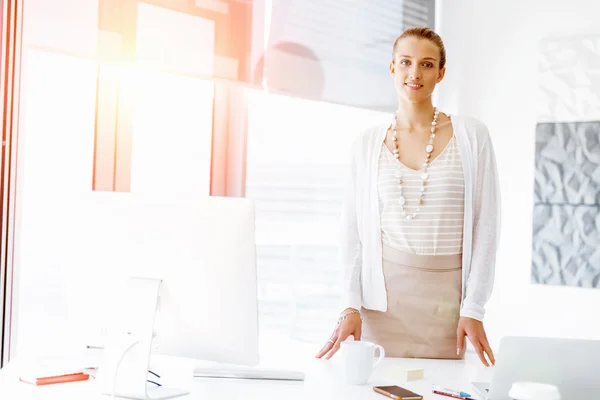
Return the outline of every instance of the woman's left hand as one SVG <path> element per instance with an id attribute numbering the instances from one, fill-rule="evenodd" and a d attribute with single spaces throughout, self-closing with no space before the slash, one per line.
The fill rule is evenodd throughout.
<path id="1" fill-rule="evenodd" d="M 489 366 L 489 364 L 485 357 L 485 353 L 493 366 L 495 363 L 495 359 L 492 351 L 489 345 L 483 324 L 481 321 L 466 317 L 460 317 L 457 330 L 457 355 L 460 354 L 464 351 L 465 343 L 465 336 L 467 336 L 474 347 L 480 359 L 484 365 Z"/>

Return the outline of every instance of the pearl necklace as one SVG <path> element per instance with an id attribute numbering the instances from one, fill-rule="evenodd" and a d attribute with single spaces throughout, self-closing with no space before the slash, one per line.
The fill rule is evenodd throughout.
<path id="1" fill-rule="evenodd" d="M 398 163 L 396 173 L 396 177 L 398 180 L 398 185 L 400 192 L 400 196 L 398 201 L 402 210 L 403 215 L 407 220 L 411 220 L 415 218 L 423 205 L 423 201 L 426 188 L 426 182 L 429 176 L 427 169 L 430 164 L 430 160 L 431 154 L 434 148 L 433 144 L 439 111 L 434 107 L 434 115 L 432 123 L 431 132 L 429 143 L 426 147 L 426 155 L 421 176 L 422 182 L 420 190 L 420 195 L 417 200 L 415 212 L 411 213 L 407 212 L 407 201 L 403 191 L 403 177 L 401 167 L 399 160 L 399 150 L 396 127 L 397 125 L 397 115 L 395 114 L 392 122 L 391 129 L 393 130 L 392 139 L 394 146 L 393 154 Z"/>

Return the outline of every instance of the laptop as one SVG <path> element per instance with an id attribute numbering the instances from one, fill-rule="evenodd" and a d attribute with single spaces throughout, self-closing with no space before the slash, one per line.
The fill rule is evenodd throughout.
<path id="1" fill-rule="evenodd" d="M 473 386 L 482 399 L 493 400 L 510 400 L 508 394 L 513 382 L 523 381 L 545 383 L 557 386 L 561 395 L 561 400 L 574 400 L 600 398 L 600 340 L 588 340 L 524 337 L 505 337 L 501 341 L 489 388 L 483 382 L 474 382 Z"/>

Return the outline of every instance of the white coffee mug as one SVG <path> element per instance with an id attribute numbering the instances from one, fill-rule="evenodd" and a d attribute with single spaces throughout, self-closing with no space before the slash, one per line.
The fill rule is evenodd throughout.
<path id="1" fill-rule="evenodd" d="M 368 380 L 372 372 L 378 365 L 385 356 L 385 352 L 382 346 L 370 342 L 360 341 L 346 341 L 341 343 L 341 349 L 343 366 L 346 382 L 350 384 L 365 384 Z M 379 357 L 375 360 L 375 352 L 379 348 Z"/>

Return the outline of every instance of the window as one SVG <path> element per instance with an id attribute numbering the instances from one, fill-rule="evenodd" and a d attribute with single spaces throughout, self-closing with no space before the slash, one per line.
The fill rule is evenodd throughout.
<path id="1" fill-rule="evenodd" d="M 17 168 L 21 187 L 16 261 L 19 269 L 18 330 L 17 340 L 20 347 L 32 349 L 43 334 L 50 341 L 62 334 L 64 328 L 56 322 L 67 316 L 69 305 L 64 303 L 65 286 L 78 284 L 69 278 L 73 275 L 64 259 L 64 253 L 77 243 L 65 243 L 62 238 L 74 238 L 70 232 L 65 231 L 69 217 L 92 189 L 97 63 L 91 60 L 31 49 L 24 57 L 22 80 L 21 161 Z M 139 73 L 133 82 L 138 82 L 133 133 L 132 176 L 132 192 L 152 194 L 209 195 L 213 83 L 161 73 Z M 81 232 L 82 240 L 91 232 Z M 85 270 L 85 258 L 79 267 Z"/>
<path id="2" fill-rule="evenodd" d="M 75 340 L 82 341 L 77 329 L 85 318 L 86 298 L 73 302 L 73 289 L 78 286 L 78 279 L 85 275 L 92 253 L 74 260 L 74 249 L 102 232 L 70 232 L 70 222 L 84 206 L 92 191 L 96 118 L 112 117 L 97 110 L 98 67 L 104 64 L 95 57 L 98 17 L 98 2 L 86 0 L 87 5 L 73 7 L 34 1 L 24 10 L 24 21 L 17 175 L 17 220 L 15 238 L 15 270 L 19 273 L 15 283 L 13 318 L 17 333 L 11 340 L 18 354 L 45 353 Z M 212 138 L 212 119 L 214 84 L 187 71 L 181 74 L 153 67 L 147 51 L 142 53 L 143 63 L 113 68 L 114 77 L 124 83 L 119 89 L 129 91 L 133 100 L 130 136 L 130 191 L 150 195 L 165 193 L 183 196 L 204 196 L 209 194 Z M 120 193 L 97 193 L 112 196 L 105 206 L 109 208 Z"/>
<path id="3" fill-rule="evenodd" d="M 61 268 L 60 253 L 68 250 L 70 244 L 62 241 L 61 237 L 64 233 L 62 220 L 79 193 L 91 189 L 96 64 L 93 61 L 39 51 L 31 51 L 23 54 L 19 163 L 17 167 L 17 186 L 21 189 L 18 197 L 15 262 L 18 269 L 17 308 L 13 322 L 17 324 L 17 344 L 28 349 L 44 348 L 43 339 L 53 340 L 61 336 L 62 326 L 56 322 L 62 320 L 67 307 L 62 301 L 61 294 L 66 286 L 73 284 L 68 278 L 68 273 Z"/>
<path id="4" fill-rule="evenodd" d="M 376 124 L 387 122 L 398 101 L 387 70 L 393 43 L 402 30 L 411 26 L 433 25 L 434 0 L 358 2 L 325 2 L 313 0 L 268 1 L 273 7 L 265 18 L 268 22 L 264 59 L 265 71 L 263 83 L 270 93 L 248 90 L 248 119 L 246 181 L 246 196 L 255 200 L 257 211 L 257 234 L 260 330 L 263 344 L 262 354 L 275 356 L 282 349 L 318 349 L 331 334 L 340 309 L 339 225 L 344 179 L 353 139 L 365 129 Z"/>
<path id="5" fill-rule="evenodd" d="M 259 286 L 260 333 L 267 346 L 263 352 L 270 354 L 281 348 L 280 344 L 285 342 L 287 350 L 294 345 L 312 348 L 323 343 L 330 334 L 339 311 L 339 278 L 340 272 L 338 258 L 339 219 L 341 208 L 343 183 L 353 139 L 365 129 L 375 124 L 387 121 L 389 114 L 321 102 L 288 97 L 250 90 L 248 97 L 248 143 L 246 196 L 254 200 L 257 208 L 257 243 Z"/>
<path id="6" fill-rule="evenodd" d="M 226 183 L 242 187 L 245 167 L 247 197 L 254 199 L 257 207 L 257 230 L 260 324 L 265 354 L 280 349 L 279 345 L 315 348 L 329 336 L 339 309 L 338 229 L 345 172 L 353 139 L 367 127 L 387 121 L 389 114 L 381 111 L 396 99 L 390 89 L 383 99 L 378 89 L 387 79 L 388 49 L 399 25 L 428 20 L 420 14 L 432 15 L 431 0 L 411 0 L 391 8 L 407 17 L 397 19 L 387 13 L 388 2 L 381 0 L 376 6 L 360 5 L 387 22 L 383 25 L 362 21 L 362 9 L 353 9 L 351 18 L 341 19 L 322 33 L 313 15 L 319 2 L 294 1 L 291 14 L 284 2 L 266 1 L 263 16 L 294 15 L 294 30 L 283 20 L 260 28 L 261 10 L 246 7 L 252 2 L 230 2 L 231 7 L 243 8 L 242 20 L 230 19 L 222 12 L 211 22 L 199 3 L 173 4 L 171 11 L 141 1 L 136 4 L 136 63 L 102 70 L 118 43 L 129 51 L 131 31 L 119 26 L 109 2 L 94 0 L 30 0 L 23 13 L 23 42 L 17 176 L 17 219 L 15 237 L 16 298 L 14 306 L 17 352 L 34 353 L 68 344 L 75 337 L 85 303 L 74 304 L 68 300 L 79 278 L 86 273 L 86 258 L 64 257 L 83 240 L 109 232 L 71 232 L 66 222 L 86 206 L 84 199 L 92 191 L 98 152 L 98 120 L 104 129 L 102 139 L 110 139 L 117 116 L 117 89 L 129 93 L 127 129 L 115 131 L 129 147 L 119 149 L 114 142 L 102 159 L 109 185 L 115 185 L 116 153 L 128 150 L 126 190 L 139 193 L 202 196 L 210 194 L 211 160 L 214 138 L 229 157 L 244 146 L 233 143 L 241 136 L 240 143 L 247 142 L 246 166 L 222 169 Z M 238 87 L 220 99 L 221 88 L 207 78 L 212 75 L 247 83 L 250 70 L 274 90 L 291 96 Z M 339 30 L 340 23 L 355 25 L 363 23 L 353 34 L 361 38 L 362 49 L 384 60 L 380 62 L 354 50 L 351 35 L 336 53 L 329 50 L 339 39 L 326 33 Z M 245 91 L 244 110 L 237 109 L 235 104 L 216 118 L 215 110 L 231 99 L 238 100 L 236 90 Z M 286 63 L 263 76 L 261 66 L 268 69 L 278 63 L 279 57 L 295 66 L 294 71 L 307 72 L 306 65 L 317 68 L 304 77 L 290 72 Z M 308 55 L 297 50 L 316 46 L 318 62 L 301 63 L 298 59 Z M 247 131 L 232 132 L 239 121 L 233 119 L 248 114 Z M 156 36 L 156 27 L 175 28 L 176 36 Z M 277 48 L 278 42 L 286 42 L 274 55 L 260 51 L 264 45 Z M 314 78 L 313 71 L 322 73 L 318 86 L 305 87 Z M 224 159 L 225 168 L 244 161 Z M 213 135 L 213 119 L 224 127 Z M 231 25 L 236 27 L 236 42 L 230 38 Z M 325 7 L 330 15 L 336 15 L 336 7 Z M 253 10 L 253 26 L 247 17 Z M 367 37 L 377 37 L 374 46 Z M 328 26 L 329 18 L 318 20 Z"/>

